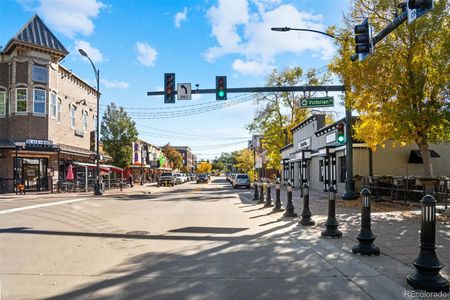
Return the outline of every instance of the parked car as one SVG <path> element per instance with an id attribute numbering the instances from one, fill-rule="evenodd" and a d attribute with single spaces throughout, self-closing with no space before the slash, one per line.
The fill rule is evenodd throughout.
<path id="1" fill-rule="evenodd" d="M 232 173 L 230 177 L 230 182 L 233 187 L 234 185 L 235 179 L 237 175 L 236 173 Z"/>
<path id="2" fill-rule="evenodd" d="M 209 182 L 208 175 L 204 173 L 200 174 L 198 174 L 196 180 L 197 185 L 198 183 L 203 182 L 207 183 Z"/>
<path id="3" fill-rule="evenodd" d="M 251 185 L 249 176 L 246 174 L 237 174 L 235 178 L 233 184 L 234 182 L 233 186 L 235 189 L 240 187 L 242 186 L 247 188 L 249 190 Z"/>
<path id="4" fill-rule="evenodd" d="M 167 186 L 169 185 L 174 186 L 176 183 L 176 178 L 172 172 L 162 172 L 160 176 L 158 182 L 158 186 Z"/>
<path id="5" fill-rule="evenodd" d="M 176 180 L 175 182 L 176 184 L 180 184 L 184 183 L 182 176 L 182 174 L 180 173 L 175 173 L 174 175 Z"/>

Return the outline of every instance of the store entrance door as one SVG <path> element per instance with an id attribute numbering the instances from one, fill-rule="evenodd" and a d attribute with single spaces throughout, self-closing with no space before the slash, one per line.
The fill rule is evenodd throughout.
<path id="1" fill-rule="evenodd" d="M 48 180 L 46 172 L 48 164 L 48 160 L 45 158 L 32 159 L 30 158 L 23 158 L 22 165 L 22 177 L 25 182 L 25 189 L 28 191 L 48 191 Z"/>

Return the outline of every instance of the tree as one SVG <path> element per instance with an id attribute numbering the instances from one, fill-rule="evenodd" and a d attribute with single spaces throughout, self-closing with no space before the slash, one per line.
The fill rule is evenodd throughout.
<path id="1" fill-rule="evenodd" d="M 258 94 L 256 97 L 256 104 L 259 105 L 252 122 L 247 125 L 247 129 L 254 133 L 258 133 L 263 136 L 262 147 L 267 151 L 268 163 L 267 167 L 278 170 L 281 168 L 280 164 L 281 156 L 279 149 L 288 144 L 291 139 L 291 129 L 310 115 L 312 111 L 311 109 L 300 108 L 300 101 L 306 97 L 312 97 L 316 94 L 313 92 L 302 93 L 296 92 L 275 92 L 271 93 Z M 293 68 L 288 68 L 280 72 L 273 70 L 266 80 L 266 86 L 270 87 L 289 86 L 295 86 L 303 84 L 314 85 L 324 84 L 329 80 L 326 74 L 320 80 L 316 70 L 312 69 L 304 74 L 302 67 L 295 67 Z"/>
<path id="2" fill-rule="evenodd" d="M 375 52 L 363 61 L 353 63 L 348 59 L 354 50 L 351 35 L 353 25 L 361 22 L 360 16 L 369 16 L 375 32 L 379 32 L 392 18 L 392 12 L 397 10 L 399 1 L 383 0 L 353 0 L 351 12 L 345 19 L 346 27 L 340 30 L 339 48 L 338 55 L 329 66 L 331 70 L 340 76 L 346 87 L 347 105 L 358 111 L 361 117 L 354 129 L 356 138 L 364 141 L 374 150 L 379 146 L 383 147 L 388 140 L 392 140 L 397 145 L 405 145 L 415 141 L 422 155 L 425 175 L 433 178 L 433 173 L 429 148 L 430 144 L 450 140 L 450 94 L 449 90 L 450 74 L 450 29 L 449 4 L 444 0 L 436 1 L 434 10 L 419 18 L 413 24 L 403 24 L 376 45 Z"/>
<path id="3" fill-rule="evenodd" d="M 168 143 L 162 148 L 165 154 L 167 159 L 168 159 L 169 163 L 173 169 L 181 169 L 183 165 L 183 159 L 181 153 L 174 148 L 169 145 L 171 144 Z"/>
<path id="4" fill-rule="evenodd" d="M 205 161 L 201 161 L 197 166 L 197 172 L 200 173 L 210 173 L 212 168 L 212 167 L 211 163 Z"/>
<path id="5" fill-rule="evenodd" d="M 236 162 L 235 166 L 239 172 L 243 173 L 247 173 L 251 178 L 252 181 L 254 176 L 253 172 L 254 162 L 255 164 L 253 157 L 253 151 L 248 149 L 243 149 L 238 152 L 236 158 Z"/>
<path id="6" fill-rule="evenodd" d="M 183 173 L 190 173 L 191 171 L 189 167 L 187 166 L 182 166 L 181 171 Z"/>
<path id="7" fill-rule="evenodd" d="M 101 125 L 101 140 L 106 153 L 112 157 L 113 164 L 119 167 L 123 168 L 129 165 L 133 153 L 132 146 L 132 142 L 136 141 L 138 135 L 135 123 L 127 114 L 122 107 L 117 108 L 116 104 L 112 103 L 107 106 Z"/>

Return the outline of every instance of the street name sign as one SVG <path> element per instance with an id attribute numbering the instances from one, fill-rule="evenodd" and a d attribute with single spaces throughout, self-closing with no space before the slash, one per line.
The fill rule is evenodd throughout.
<path id="1" fill-rule="evenodd" d="M 191 100 L 191 83 L 178 83 L 177 86 L 177 99 L 180 100 Z"/>
<path id="2" fill-rule="evenodd" d="M 306 98 L 301 100 L 300 103 L 300 107 L 303 108 L 307 108 L 326 107 L 333 107 L 334 105 L 334 97 L 330 97 L 326 96 L 328 97 L 324 97 Z"/>

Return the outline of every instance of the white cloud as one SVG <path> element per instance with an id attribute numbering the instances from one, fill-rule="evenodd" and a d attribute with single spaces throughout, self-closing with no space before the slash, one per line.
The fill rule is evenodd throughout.
<path id="1" fill-rule="evenodd" d="M 186 20 L 187 16 L 187 11 L 188 13 L 187 7 L 184 7 L 184 10 L 181 12 L 177 12 L 174 18 L 175 23 L 175 27 L 179 29 L 180 27 L 181 29 L 181 23 Z"/>
<path id="2" fill-rule="evenodd" d="M 232 64 L 232 69 L 241 74 L 246 75 L 262 75 L 267 73 L 274 69 L 275 67 L 268 62 L 260 61 L 252 60 L 254 61 L 244 61 L 240 59 L 236 59 Z"/>
<path id="3" fill-rule="evenodd" d="M 97 49 L 91 46 L 89 42 L 78 40 L 77 39 L 74 43 L 74 48 L 73 52 L 82 57 L 78 50 L 79 49 L 83 49 L 88 55 L 94 63 L 99 63 L 103 61 L 103 54 Z M 83 59 L 88 59 L 84 57 L 83 57 Z"/>
<path id="4" fill-rule="evenodd" d="M 304 12 L 289 4 L 279 5 L 281 0 L 240 0 L 235 1 L 219 0 L 219 4 L 210 8 L 207 15 L 212 26 L 212 35 L 217 39 L 217 45 L 209 48 L 204 54 L 205 60 L 211 62 L 225 55 L 234 54 L 242 57 L 235 59 L 232 66 L 235 71 L 244 74 L 252 74 L 259 75 L 264 72 L 270 72 L 273 63 L 277 55 L 290 52 L 299 55 L 307 51 L 313 51 L 312 55 L 325 59 L 331 58 L 334 53 L 333 40 L 320 34 L 305 32 L 294 31 L 286 33 L 270 31 L 270 27 L 290 26 L 294 28 L 307 28 L 322 31 L 326 30 L 326 26 L 322 22 L 322 15 Z M 249 7 L 249 1 L 252 1 L 256 8 L 252 11 Z M 288 19 L 290 24 L 285 24 Z"/>
<path id="5" fill-rule="evenodd" d="M 154 66 L 155 61 L 158 54 L 158 52 L 148 44 L 146 43 L 141 42 L 137 42 L 136 45 L 138 53 L 138 54 L 137 58 L 139 62 L 145 66 L 151 67 Z"/>
<path id="6" fill-rule="evenodd" d="M 129 83 L 121 81 L 111 81 L 104 79 L 100 79 L 100 82 L 107 88 L 128 89 L 127 88 L 129 87 Z"/>
<path id="7" fill-rule="evenodd" d="M 85 0 L 81 1 L 67 0 L 20 0 L 18 1 L 25 10 L 36 12 L 41 16 L 48 26 L 57 31 L 70 38 L 74 38 L 75 34 L 90 35 L 94 29 L 94 24 L 92 20 L 97 17 L 101 10 L 106 7 L 102 2 L 95 0 Z"/>

